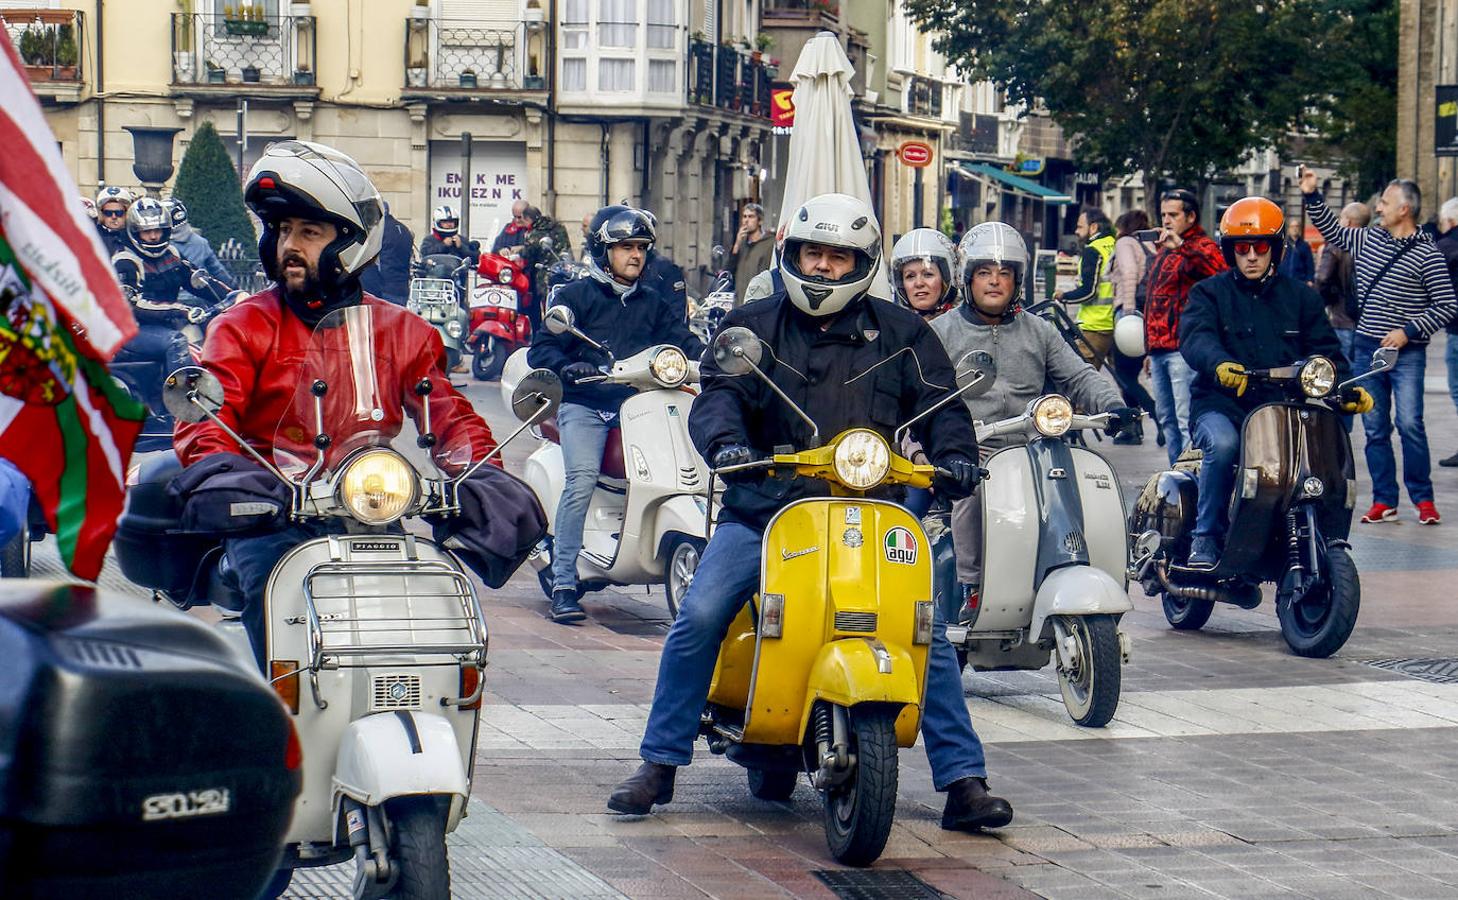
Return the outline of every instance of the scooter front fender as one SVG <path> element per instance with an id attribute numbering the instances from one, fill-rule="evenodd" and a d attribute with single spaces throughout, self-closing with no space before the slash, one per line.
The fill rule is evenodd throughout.
<path id="1" fill-rule="evenodd" d="M 919 671 L 910 653 L 905 649 L 864 638 L 833 640 L 822 648 L 811 671 L 801 718 L 800 734 L 805 736 L 814 702 L 820 700 L 849 708 L 864 703 L 882 703 L 903 706 L 896 726 L 899 746 L 914 746 L 920 723 L 923 672 Z"/>
<path id="2" fill-rule="evenodd" d="M 339 823 L 338 808 L 343 796 L 348 796 L 367 806 L 376 806 L 393 797 L 415 795 L 449 795 L 452 799 L 446 831 L 453 830 L 461 818 L 469 792 L 469 783 L 462 752 L 451 724 L 442 716 L 425 712 L 402 710 L 370 715 L 351 722 L 341 737 L 333 779 L 334 822 Z"/>
<path id="3" fill-rule="evenodd" d="M 507 324 L 495 319 L 489 319 L 477 326 L 472 333 L 469 343 L 473 345 L 482 341 L 488 336 L 493 336 L 499 340 L 515 344 L 515 338 Z"/>
<path id="4" fill-rule="evenodd" d="M 706 512 L 699 496 L 690 494 L 676 494 L 666 499 L 654 510 L 652 528 L 652 545 L 656 555 L 661 555 L 670 536 L 676 534 L 705 540 Z M 660 570 L 663 561 L 659 559 Z"/>
<path id="5" fill-rule="evenodd" d="M 1036 595 L 1028 635 L 1035 640 L 1041 640 L 1049 636 L 1043 632 L 1052 626 L 1047 620 L 1054 615 L 1090 615 L 1103 614 L 1118 615 L 1133 610 L 1133 605 L 1125 587 L 1103 570 L 1088 565 L 1078 565 L 1052 570 L 1045 578 Z"/>

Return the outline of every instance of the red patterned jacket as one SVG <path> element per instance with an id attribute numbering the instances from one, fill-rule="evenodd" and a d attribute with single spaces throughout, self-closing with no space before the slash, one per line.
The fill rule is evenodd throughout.
<path id="1" fill-rule="evenodd" d="M 1207 277 L 1224 271 L 1228 268 L 1219 245 L 1197 224 L 1181 235 L 1183 243 L 1175 249 L 1162 248 L 1150 266 L 1145 312 L 1146 346 L 1149 352 L 1174 351 L 1179 349 L 1179 321 L 1193 285 Z"/>

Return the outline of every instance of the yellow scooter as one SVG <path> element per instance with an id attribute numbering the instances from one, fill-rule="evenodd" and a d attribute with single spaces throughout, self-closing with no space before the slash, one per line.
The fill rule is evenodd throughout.
<path id="1" fill-rule="evenodd" d="M 760 590 L 732 624 L 720 651 L 700 729 L 712 750 L 747 768 L 750 793 L 764 800 L 787 800 L 803 772 L 822 796 L 828 847 L 836 860 L 846 865 L 868 866 L 883 852 L 894 818 L 898 784 L 898 747 L 913 747 L 919 730 L 933 628 L 932 565 L 929 543 L 917 517 L 898 504 L 863 497 L 864 492 L 887 485 L 928 488 L 937 469 L 899 457 L 884 437 L 868 429 L 849 429 L 823 446 L 718 470 L 717 475 L 757 466 L 829 482 L 832 496 L 795 501 L 778 512 L 764 531 Z M 758 368 L 761 345 L 752 332 L 739 327 L 722 330 L 714 344 L 715 358 L 725 375 L 757 374 L 801 416 L 810 421 Z M 982 379 L 978 378 L 921 416 L 958 397 Z"/>

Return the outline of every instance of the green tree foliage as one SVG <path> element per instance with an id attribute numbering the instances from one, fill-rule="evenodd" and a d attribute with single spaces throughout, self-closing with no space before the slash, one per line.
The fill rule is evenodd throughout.
<path id="1" fill-rule="evenodd" d="M 172 194 L 187 206 L 191 226 L 206 237 L 215 250 L 229 239 L 237 241 L 248 256 L 257 254 L 257 236 L 244 204 L 237 170 L 222 141 L 210 122 L 205 121 L 198 127 L 182 159 Z"/>
<path id="2" fill-rule="evenodd" d="M 1096 3 L 1061 3 L 1044 0 L 908 0 L 907 9 L 924 28 L 938 32 L 936 47 L 971 77 L 996 82 L 1014 103 L 1045 109 L 1075 141 L 1075 155 L 1107 175 L 1143 173 L 1148 184 L 1163 176 L 1194 182 L 1235 166 L 1253 149 L 1282 145 L 1292 129 L 1317 124 L 1316 113 L 1325 108 L 1323 122 L 1352 129 L 1366 127 L 1332 112 L 1347 109 L 1358 66 L 1351 49 L 1368 31 L 1359 24 L 1373 7 L 1392 6 L 1394 0 L 1102 0 Z M 1364 47 L 1365 56 L 1381 52 L 1379 47 Z"/>

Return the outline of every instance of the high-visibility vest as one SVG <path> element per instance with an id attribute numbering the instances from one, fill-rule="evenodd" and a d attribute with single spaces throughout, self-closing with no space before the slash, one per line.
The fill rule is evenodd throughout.
<path id="1" fill-rule="evenodd" d="M 1114 234 L 1105 234 L 1087 244 L 1099 253 L 1099 267 L 1095 279 L 1095 293 L 1093 298 L 1080 305 L 1077 321 L 1082 330 L 1096 332 L 1113 332 L 1115 317 L 1113 304 L 1114 288 L 1109 275 L 1116 242 Z M 1080 272 L 1080 282 L 1084 273 Z"/>

